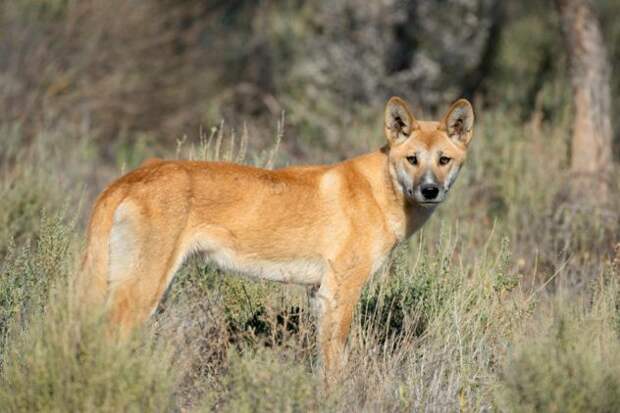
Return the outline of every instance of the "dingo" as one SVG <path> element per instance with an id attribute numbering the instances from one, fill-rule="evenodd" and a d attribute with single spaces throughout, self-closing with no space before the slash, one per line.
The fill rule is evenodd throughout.
<path id="1" fill-rule="evenodd" d="M 351 323 L 353 311 L 365 282 L 382 264 L 397 244 L 411 236 L 429 217 L 437 205 L 444 201 L 463 163 L 472 134 L 474 115 L 470 103 L 462 98 L 453 104 L 441 121 L 417 121 L 402 98 L 393 97 L 386 104 L 383 129 L 388 143 L 380 150 L 332 165 L 291 167 L 269 170 L 223 162 L 171 161 L 150 161 L 115 181 L 102 192 L 96 201 L 88 229 L 88 243 L 83 263 L 88 300 L 104 303 L 110 319 L 125 334 L 153 313 L 176 272 L 188 255 L 199 251 L 221 268 L 264 279 L 319 287 L 316 294 L 320 310 L 319 342 L 325 367 L 330 370 L 339 364 Z"/>

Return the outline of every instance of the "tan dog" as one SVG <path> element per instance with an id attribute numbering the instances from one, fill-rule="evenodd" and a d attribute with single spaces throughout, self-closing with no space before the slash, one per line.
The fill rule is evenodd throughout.
<path id="1" fill-rule="evenodd" d="M 88 228 L 88 244 L 83 264 L 88 298 L 93 303 L 105 303 L 111 321 L 125 334 L 153 313 L 176 272 L 190 254 L 200 252 L 223 269 L 269 280 L 319 287 L 316 295 L 320 305 L 320 345 L 324 362 L 329 371 L 339 364 L 361 289 L 372 274 L 379 269 L 395 246 L 420 228 L 446 196 L 457 176 L 471 138 L 474 115 L 470 103 L 462 99 L 453 104 L 440 122 L 416 121 L 404 100 L 393 96 L 385 108 L 385 133 L 388 144 L 380 150 L 332 165 L 300 166 L 269 170 L 222 162 L 168 161 L 150 161 L 112 183 L 97 199 Z"/>

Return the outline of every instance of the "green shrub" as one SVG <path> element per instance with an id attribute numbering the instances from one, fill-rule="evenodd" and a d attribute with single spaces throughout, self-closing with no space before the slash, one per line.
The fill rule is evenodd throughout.
<path id="1" fill-rule="evenodd" d="M 509 411 L 524 412 L 611 412 L 620 410 L 620 342 L 617 329 L 616 286 L 614 281 L 595 296 L 592 303 L 583 302 L 583 298 L 568 297 L 561 299 L 549 310 L 551 314 L 546 315 L 531 323 L 518 338 L 502 368 L 500 375 L 499 404 Z"/>
<path id="2" fill-rule="evenodd" d="M 60 281 L 65 280 L 71 264 L 72 257 L 70 253 L 72 238 L 70 233 L 75 227 L 65 224 L 63 215 L 56 215 L 53 219 L 45 215 L 40 219 L 41 230 L 37 238 L 24 246 L 20 247 L 11 244 L 4 260 L 0 265 L 0 352 L 10 327 L 14 327 L 18 329 L 25 328 L 28 320 L 28 315 L 41 311 L 48 300 L 51 286 Z"/>
<path id="3" fill-rule="evenodd" d="M 66 301 L 67 290 L 61 290 L 57 301 L 44 313 L 31 318 L 28 328 L 12 335 L 3 353 L 4 365 L 0 375 L 0 404 L 6 411 L 17 412 L 47 411 L 52 412 L 73 412 L 96 411 L 108 412 L 131 411 L 169 411 L 175 404 L 174 393 L 182 370 L 177 364 L 176 352 L 172 340 L 164 341 L 157 340 L 151 335 L 144 335 L 117 346 L 107 337 L 104 325 L 98 320 L 78 320 L 76 313 Z"/>
<path id="4" fill-rule="evenodd" d="M 205 406 L 205 410 L 212 410 L 235 413 L 258 412 L 308 412 L 317 411 L 328 406 L 328 398 L 321 391 L 321 378 L 312 372 L 307 370 L 295 360 L 288 359 L 286 354 L 280 351 L 260 349 L 256 351 L 248 350 L 240 353 L 234 353 L 230 354 L 230 365 L 222 382 L 223 388 L 223 394 L 210 394 L 209 401 Z"/>
<path id="5" fill-rule="evenodd" d="M 19 412 L 42 411 L 67 412 L 96 411 L 167 411 L 175 405 L 174 391 L 180 378 L 176 365 L 181 361 L 172 335 L 158 339 L 151 334 L 140 334 L 123 344 L 118 346 L 106 335 L 105 326 L 95 317 L 82 318 L 80 314 L 89 313 L 77 308 L 73 300 L 72 285 L 75 263 L 74 225 L 66 224 L 63 214 L 58 214 L 52 218 L 42 215 L 39 236 L 22 247 L 11 246 L 0 268 L 0 405 L 3 411 Z"/>
<path id="6" fill-rule="evenodd" d="M 80 207 L 80 199 L 83 189 L 84 171 L 87 167 L 77 159 L 84 155 L 87 149 L 87 139 L 77 131 L 65 129 L 59 126 L 51 129 L 39 132 L 33 140 L 29 140 L 24 135 L 18 122 L 0 126 L 0 141 L 2 145 L 0 152 L 0 257 L 7 253 L 10 242 L 20 247 L 29 239 L 37 238 L 41 235 L 42 213 L 47 210 L 51 216 L 65 209 L 71 209 L 71 218 L 75 220 L 79 219 Z M 70 136 L 67 140 L 58 140 L 62 136 Z"/>

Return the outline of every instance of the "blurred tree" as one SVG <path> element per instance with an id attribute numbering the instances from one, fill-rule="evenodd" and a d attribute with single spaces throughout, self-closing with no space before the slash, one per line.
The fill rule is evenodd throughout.
<path id="1" fill-rule="evenodd" d="M 494 62 L 496 59 L 500 43 L 501 34 L 505 19 L 504 3 L 500 1 L 493 1 L 488 4 L 488 9 L 486 17 L 488 26 L 486 39 L 476 68 L 466 74 L 462 82 L 462 89 L 460 96 L 473 100 L 476 94 L 486 95 L 488 91 L 484 83 L 485 79 L 489 77 L 492 71 Z"/>
<path id="2" fill-rule="evenodd" d="M 573 93 L 574 112 L 571 152 L 571 168 L 574 178 L 572 182 L 574 199 L 590 199 L 598 203 L 605 203 L 609 190 L 609 184 L 612 155 L 612 136 L 610 110 L 610 66 L 600 26 L 592 5 L 589 0 L 554 0 L 561 19 L 561 24 L 570 65 L 570 70 Z"/>
<path id="3" fill-rule="evenodd" d="M 351 146 L 342 134 L 354 123 L 370 123 L 376 116 L 376 108 L 381 107 L 389 96 L 398 95 L 406 97 L 421 117 L 442 109 L 448 103 L 465 94 L 470 97 L 481 92 L 493 66 L 500 37 L 503 2 L 496 0 L 431 0 L 427 1 L 385 0 L 370 2 L 362 0 L 344 0 L 337 2 L 323 0 L 304 3 L 286 24 L 296 36 L 286 35 L 286 41 L 292 43 L 290 63 L 276 80 L 276 94 L 286 108 L 288 119 L 300 127 L 313 128 L 304 130 L 304 135 L 323 137 L 322 145 L 338 152 L 351 150 Z"/>

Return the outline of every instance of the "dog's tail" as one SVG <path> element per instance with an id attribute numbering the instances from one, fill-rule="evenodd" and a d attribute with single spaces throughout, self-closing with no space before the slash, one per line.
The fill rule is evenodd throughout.
<path id="1" fill-rule="evenodd" d="M 125 196 L 120 190 L 115 193 L 108 193 L 104 191 L 97 199 L 93 208 L 87 230 L 86 246 L 78 275 L 76 288 L 80 307 L 87 309 L 98 308 L 102 309 L 107 297 L 109 281 L 109 250 L 111 230 L 113 225 L 114 212 Z"/>

